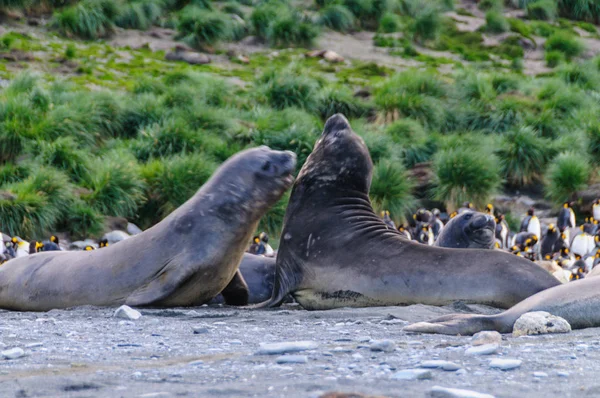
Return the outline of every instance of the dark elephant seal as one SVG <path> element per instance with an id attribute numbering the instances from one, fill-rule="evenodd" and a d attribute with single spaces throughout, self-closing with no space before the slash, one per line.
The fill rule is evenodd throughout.
<path id="1" fill-rule="evenodd" d="M 266 147 L 259 147 L 238 153 L 223 164 L 211 178 L 194 196 L 158 224 L 142 233 L 100 250 L 72 252 L 57 252 L 41 253 L 13 260 L 0 267 L 0 308 L 29 311 L 40 311 L 84 305 L 109 306 L 120 305 L 165 307 L 199 305 L 207 302 L 225 288 L 234 276 L 247 244 L 256 228 L 260 218 L 283 194 L 292 184 L 296 156 L 290 152 L 273 151 Z"/>
<path id="2" fill-rule="evenodd" d="M 496 222 L 492 216 L 469 210 L 459 214 L 448 222 L 441 232 L 434 246 L 450 248 L 468 248 L 493 249 L 496 240 L 495 236 Z"/>
<path id="3" fill-rule="evenodd" d="M 473 249 L 451 249 L 427 246 L 407 241 L 396 231 L 392 230 L 374 213 L 368 196 L 372 175 L 373 165 L 364 141 L 354 133 L 345 117 L 338 114 L 327 120 L 322 134 L 299 174 L 293 188 L 285 216 L 281 242 L 277 257 L 275 284 L 271 299 L 258 307 L 279 305 L 287 294 L 291 294 L 304 308 L 314 310 L 349 306 L 356 307 L 391 305 L 426 304 L 443 305 L 459 300 L 472 303 L 481 303 L 507 308 L 540 291 L 558 285 L 559 281 L 533 263 L 504 252 Z"/>
<path id="4" fill-rule="evenodd" d="M 526 299 L 500 314 L 491 315 L 452 314 L 427 322 L 421 322 L 406 326 L 403 330 L 410 332 L 433 333 L 452 335 L 471 335 L 484 330 L 495 330 L 501 333 L 511 333 L 517 319 L 522 315 L 528 312 L 539 311 L 545 311 L 567 320 L 573 329 L 580 329 L 600 326 L 600 278 L 592 277 L 571 282 L 542 291 Z"/>
<path id="5" fill-rule="evenodd" d="M 270 298 L 273 288 L 275 273 L 275 258 L 256 255 L 248 253 L 244 253 L 238 272 L 234 278 L 221 293 L 222 297 L 218 296 L 211 300 L 211 304 L 224 303 L 228 305 L 234 305 L 239 306 L 243 305 L 260 303 Z M 244 303 L 244 287 L 246 290 L 246 298 Z"/>

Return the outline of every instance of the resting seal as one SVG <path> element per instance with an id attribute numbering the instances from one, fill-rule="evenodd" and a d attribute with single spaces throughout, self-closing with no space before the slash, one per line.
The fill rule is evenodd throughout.
<path id="1" fill-rule="evenodd" d="M 538 293 L 526 299 L 509 309 L 501 313 L 494 315 L 452 314 L 427 322 L 421 322 L 406 326 L 403 330 L 408 332 L 437 333 L 451 335 L 471 335 L 484 330 L 495 330 L 501 333 L 511 333 L 517 319 L 525 313 L 535 311 L 545 311 L 567 320 L 573 329 L 580 329 L 600 326 L 600 277 L 589 277 L 548 289 Z"/>
<path id="2" fill-rule="evenodd" d="M 328 309 L 340 307 L 422 304 L 444 305 L 457 300 L 474 303 L 482 303 L 507 308 L 540 291 L 558 285 L 559 281 L 533 263 L 499 251 L 431 247 L 407 241 L 396 231 L 392 230 L 374 213 L 368 195 L 371 182 L 373 166 L 368 150 L 363 140 L 353 132 L 345 117 L 338 114 L 328 119 L 321 136 L 300 172 L 293 188 L 285 216 L 281 242 L 276 262 L 275 284 L 271 299 L 258 307 L 277 306 L 290 292 L 305 309 Z"/>
<path id="3" fill-rule="evenodd" d="M 496 222 L 492 216 L 470 210 L 459 214 L 448 222 L 441 232 L 434 246 L 450 248 L 468 248 L 493 249 L 495 242 L 495 236 Z"/>
<path id="4" fill-rule="evenodd" d="M 224 289 L 235 275 L 246 246 L 263 214 L 276 202 L 291 185 L 295 166 L 295 155 L 290 152 L 273 151 L 264 146 L 244 151 L 227 160 L 193 197 L 155 226 L 139 234 L 103 249 L 90 251 L 41 253 L 13 260 L 0 267 L 0 308 L 27 311 L 40 311 L 84 305 L 109 306 L 121 305 L 165 307 L 200 305 L 208 301 Z"/>

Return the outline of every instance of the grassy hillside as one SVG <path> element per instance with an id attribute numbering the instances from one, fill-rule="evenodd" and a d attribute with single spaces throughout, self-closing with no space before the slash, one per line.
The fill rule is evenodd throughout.
<path id="1" fill-rule="evenodd" d="M 467 2 L 408 0 L 227 1 L 128 0 L 38 1 L 0 0 L 0 217 L 3 232 L 34 239 L 55 231 L 66 231 L 74 238 L 99 235 L 104 216 L 123 216 L 145 228 L 157 222 L 191 196 L 222 161 L 243 148 L 259 145 L 296 151 L 301 165 L 311 150 L 325 119 L 336 112 L 344 113 L 369 146 L 375 166 L 371 196 L 376 209 L 389 209 L 399 222 L 423 200 L 433 200 L 452 209 L 466 199 L 482 205 L 502 189 L 538 189 L 557 205 L 598 179 L 597 168 L 600 158 L 600 62 L 594 52 L 600 48 L 600 6 L 589 0 L 528 0 Z M 165 60 L 165 54 L 177 45 L 209 54 L 213 62 L 202 66 Z M 287 197 L 264 218 L 262 228 L 278 236 L 286 203 Z M 341 59 L 306 55 L 310 49 L 330 50 L 321 43 L 338 43 L 349 55 Z M 413 178 L 415 165 L 431 169 L 434 177 L 424 185 Z M 150 45 L 123 45 L 136 33 Z"/>

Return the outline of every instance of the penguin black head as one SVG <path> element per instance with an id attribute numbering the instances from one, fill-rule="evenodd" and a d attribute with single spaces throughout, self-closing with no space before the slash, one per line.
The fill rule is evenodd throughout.
<path id="1" fill-rule="evenodd" d="M 554 224 L 549 224 L 548 228 L 548 232 L 550 233 L 554 233 L 556 232 L 556 228 Z"/>
<path id="2" fill-rule="evenodd" d="M 50 241 L 53 243 L 54 243 L 58 245 L 59 243 L 59 238 L 57 236 L 53 235 L 50 237 Z"/>
<path id="3" fill-rule="evenodd" d="M 38 252 L 38 243 L 39 242 L 31 240 L 29 246 L 29 254 L 33 254 Z"/>
<path id="4" fill-rule="evenodd" d="M 534 208 L 530 208 L 527 212 L 527 213 L 529 216 L 533 216 L 535 211 Z"/>
<path id="5" fill-rule="evenodd" d="M 91 251 L 95 249 L 93 246 L 89 245 L 87 245 L 86 247 L 85 245 L 84 251 Z"/>
<path id="6" fill-rule="evenodd" d="M 487 204 L 486 208 L 485 210 L 487 214 L 493 214 L 493 211 L 494 209 L 492 204 Z"/>
<path id="7" fill-rule="evenodd" d="M 99 248 L 104 248 L 109 246 L 108 240 L 105 238 L 99 241 Z"/>
<path id="8" fill-rule="evenodd" d="M 261 241 L 265 242 L 263 243 L 268 243 L 269 238 L 267 234 L 265 232 L 261 232 L 261 234 L 259 236 Z"/>
<path id="9" fill-rule="evenodd" d="M 436 208 L 432 209 L 432 214 L 437 217 L 439 217 L 441 214 L 440 210 Z"/>
<path id="10" fill-rule="evenodd" d="M 254 236 L 253 241 L 253 242 L 257 244 L 260 243 L 260 239 L 259 236 Z"/>

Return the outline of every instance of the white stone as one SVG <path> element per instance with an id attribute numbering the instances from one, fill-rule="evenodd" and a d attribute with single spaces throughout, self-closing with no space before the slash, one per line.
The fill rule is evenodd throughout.
<path id="1" fill-rule="evenodd" d="M 431 398 L 494 398 L 493 395 L 481 393 L 473 391 L 461 389 L 448 388 L 439 386 L 435 386 L 428 392 L 427 396 Z"/>
<path id="2" fill-rule="evenodd" d="M 267 343 L 260 343 L 260 349 L 255 353 L 258 355 L 273 355 L 289 353 L 305 351 L 314 349 L 318 347 L 317 343 L 313 341 L 298 341 L 294 342 L 289 342 Z"/>
<path id="3" fill-rule="evenodd" d="M 18 347 L 7 350 L 1 351 L 0 354 L 3 357 L 10 360 L 19 358 L 24 356 L 25 354 L 24 350 L 21 348 Z"/>
<path id="4" fill-rule="evenodd" d="M 566 320 L 562 318 L 543 311 L 524 313 L 516 321 L 513 328 L 513 336 L 516 337 L 528 335 L 535 335 L 553 333 L 567 333 L 571 331 L 571 326 Z"/>
<path id="5" fill-rule="evenodd" d="M 432 375 L 431 371 L 424 369 L 406 369 L 395 373 L 391 377 L 392 379 L 399 380 L 416 380 L 431 379 Z"/>
<path id="6" fill-rule="evenodd" d="M 373 341 L 370 346 L 370 350 L 373 351 L 382 351 L 387 353 L 395 351 L 396 346 L 394 342 L 390 340 L 380 340 L 378 341 Z"/>
<path id="7" fill-rule="evenodd" d="M 490 361 L 490 365 L 489 363 L 490 368 L 495 368 L 503 370 L 508 370 L 515 369 L 520 367 L 522 363 L 522 360 L 512 359 L 502 359 L 498 358 Z"/>
<path id="8" fill-rule="evenodd" d="M 484 355 L 488 355 L 497 353 L 499 346 L 498 344 L 486 344 L 482 345 L 468 348 L 465 352 L 465 355 L 471 356 Z"/>
<path id="9" fill-rule="evenodd" d="M 489 344 L 496 344 L 500 345 L 502 340 L 501 334 L 496 331 L 482 331 L 472 336 L 471 341 L 471 346 L 477 346 Z"/>
<path id="10" fill-rule="evenodd" d="M 538 371 L 539 372 L 533 372 L 533 376 L 537 378 L 544 378 L 548 377 L 548 375 L 547 373 Z"/>
<path id="11" fill-rule="evenodd" d="M 196 334 L 205 334 L 209 333 L 209 329 L 207 327 L 201 326 L 192 326 L 193 333 Z"/>
<path id="12" fill-rule="evenodd" d="M 132 320 L 136 320 L 140 318 L 142 315 L 139 311 L 135 310 L 130 307 L 126 305 L 123 305 L 117 309 L 114 314 L 114 317 Z"/>
<path id="13" fill-rule="evenodd" d="M 456 371 L 461 368 L 460 367 L 460 366 L 452 362 L 443 360 L 431 360 L 427 361 L 423 361 L 420 365 L 421 368 L 438 369 L 440 369 L 448 371 Z"/>

